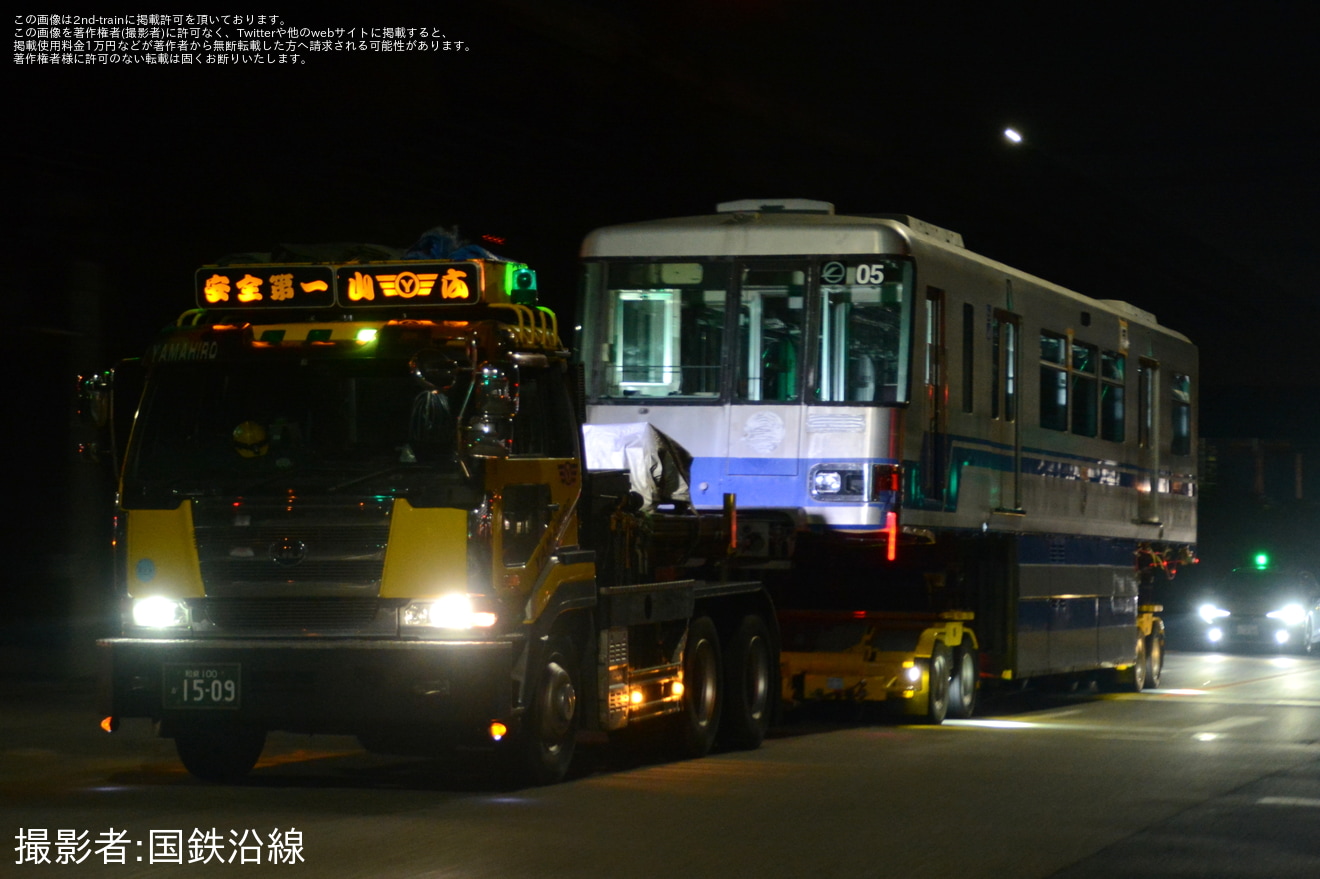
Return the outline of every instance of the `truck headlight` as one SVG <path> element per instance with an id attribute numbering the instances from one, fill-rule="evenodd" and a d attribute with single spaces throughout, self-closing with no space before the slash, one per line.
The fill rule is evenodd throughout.
<path id="1" fill-rule="evenodd" d="M 1198 611 L 1199 616 L 1207 623 L 1212 623 L 1217 619 L 1229 616 L 1230 612 L 1220 608 L 1212 604 L 1207 603 L 1201 606 Z"/>
<path id="2" fill-rule="evenodd" d="M 1299 604 L 1294 603 L 1277 610 L 1268 613 L 1267 617 L 1279 620 L 1286 626 L 1297 626 L 1302 624 L 1306 618 L 1306 610 Z"/>
<path id="3" fill-rule="evenodd" d="M 415 601 L 404 607 L 400 617 L 401 625 L 405 627 L 423 627 L 449 629 L 489 628 L 495 625 L 498 616 L 493 612 L 479 608 L 471 596 L 460 593 L 452 593 L 435 600 Z"/>
<path id="4" fill-rule="evenodd" d="M 188 615 L 186 607 L 181 601 L 161 596 L 154 596 L 134 600 L 131 611 L 133 621 L 136 626 L 146 628 L 158 628 L 179 627 L 188 625 Z"/>

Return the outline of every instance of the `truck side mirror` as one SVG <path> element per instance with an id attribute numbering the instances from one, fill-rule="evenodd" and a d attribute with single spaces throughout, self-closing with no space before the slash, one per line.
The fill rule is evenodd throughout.
<path id="1" fill-rule="evenodd" d="M 516 379 L 509 378 L 516 368 L 506 365 L 485 363 L 475 371 L 473 391 L 476 412 L 464 427 L 464 446 L 468 455 L 483 458 L 505 458 L 510 454 L 512 443 L 512 424 L 518 408 L 517 386 Z"/>
<path id="2" fill-rule="evenodd" d="M 415 380 L 430 390 L 448 391 L 456 384 L 464 366 L 446 351 L 434 348 L 427 348 L 417 351 L 409 361 L 409 368 Z"/>
<path id="3" fill-rule="evenodd" d="M 81 375 L 77 377 L 76 392 L 77 415 L 83 424 L 100 429 L 106 427 L 110 421 L 113 390 L 113 371 L 107 370 L 89 375 Z"/>

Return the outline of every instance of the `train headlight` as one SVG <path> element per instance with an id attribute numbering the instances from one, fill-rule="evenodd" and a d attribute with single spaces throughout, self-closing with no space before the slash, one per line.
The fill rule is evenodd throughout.
<path id="1" fill-rule="evenodd" d="M 818 471 L 814 474 L 812 486 L 814 494 L 837 494 L 842 490 L 843 480 L 842 474 L 837 471 Z"/>
<path id="2" fill-rule="evenodd" d="M 830 465 L 814 467 L 809 476 L 810 493 L 813 498 L 838 501 L 849 500 L 863 500 L 865 478 L 861 470 L 844 466 Z"/>
<path id="3" fill-rule="evenodd" d="M 1230 612 L 1214 605 L 1208 603 L 1201 606 L 1198 610 L 1199 616 L 1207 623 L 1212 623 L 1216 620 L 1230 615 Z"/>
<path id="4" fill-rule="evenodd" d="M 158 628 L 181 627 L 188 625 L 188 613 L 185 605 L 180 601 L 161 596 L 154 596 L 134 600 L 131 611 L 132 619 L 135 626 L 146 628 Z"/>
<path id="5" fill-rule="evenodd" d="M 413 602 L 404 607 L 399 619 L 402 626 L 412 628 L 420 627 L 450 629 L 490 628 L 496 624 L 497 616 L 494 612 L 479 608 L 471 596 L 460 593 L 452 593 L 435 600 Z"/>
<path id="6" fill-rule="evenodd" d="M 1306 611 L 1300 604 L 1292 603 L 1280 609 L 1268 613 L 1267 617 L 1281 621 L 1284 625 L 1292 627 L 1301 625 L 1306 620 Z"/>

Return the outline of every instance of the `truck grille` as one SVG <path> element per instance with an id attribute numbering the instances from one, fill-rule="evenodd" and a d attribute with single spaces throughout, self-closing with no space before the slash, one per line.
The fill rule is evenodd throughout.
<path id="1" fill-rule="evenodd" d="M 198 502 L 194 509 L 194 523 L 201 576 L 208 598 L 375 598 L 379 593 L 389 532 L 391 506 L 388 501 L 325 504 L 301 503 L 287 505 Z"/>
<path id="2" fill-rule="evenodd" d="M 280 632 L 299 632 L 311 634 L 351 634 L 371 628 L 381 609 L 381 602 L 375 599 L 333 599 L 262 598 L 258 599 L 208 599 L 200 604 L 201 615 L 219 631 Z"/>

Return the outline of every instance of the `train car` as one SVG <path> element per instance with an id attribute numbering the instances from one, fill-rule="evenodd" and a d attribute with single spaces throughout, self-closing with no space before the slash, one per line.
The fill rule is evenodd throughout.
<path id="1" fill-rule="evenodd" d="M 837 215 L 829 202 L 790 199 L 728 201 L 715 214 L 618 225 L 594 230 L 585 239 L 580 349 L 587 385 L 589 425 L 648 425 L 690 455 L 690 503 L 698 510 L 719 508 L 725 495 L 735 495 L 740 509 L 793 511 L 805 525 L 795 543 L 793 570 L 779 586 L 786 698 L 893 698 L 895 688 L 857 670 L 835 675 L 807 658 L 812 652 L 863 652 L 886 637 L 882 613 L 956 620 L 963 626 L 936 630 L 953 671 L 954 710 L 971 711 L 969 675 L 1007 680 L 1102 671 L 1136 689 L 1157 682 L 1162 664 L 1163 628 L 1142 596 L 1147 580 L 1190 559 L 1196 531 L 1197 348 L 1150 313 L 1116 298 L 1090 298 L 967 250 L 960 235 L 905 215 Z M 1123 281 L 1105 295 L 1140 295 Z M 754 527 L 743 534 L 744 545 L 768 537 Z M 847 617 L 870 623 L 843 635 Z"/>

